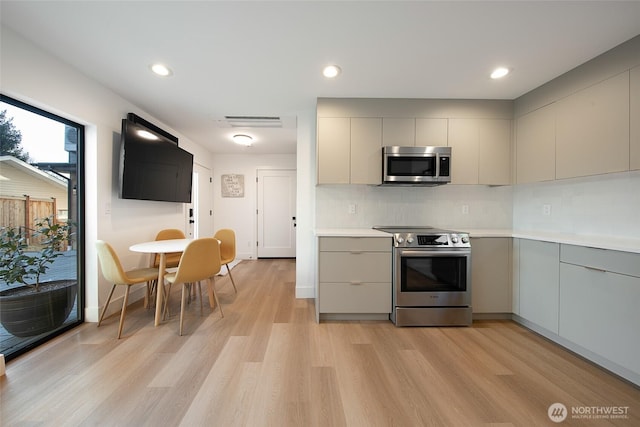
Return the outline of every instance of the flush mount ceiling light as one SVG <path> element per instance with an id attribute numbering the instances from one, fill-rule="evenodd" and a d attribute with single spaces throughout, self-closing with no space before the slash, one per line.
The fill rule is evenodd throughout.
<path id="1" fill-rule="evenodd" d="M 172 71 L 166 66 L 162 64 L 158 63 L 154 64 L 153 63 L 150 67 L 153 72 L 158 76 L 167 77 L 172 75 Z"/>
<path id="2" fill-rule="evenodd" d="M 323 70 L 323 75 L 327 78 L 334 78 L 338 76 L 341 72 L 341 68 L 339 66 L 335 65 L 327 65 Z"/>
<path id="3" fill-rule="evenodd" d="M 505 77 L 511 71 L 507 68 L 503 67 L 498 67 L 491 73 L 490 77 L 493 79 L 499 79 Z"/>
<path id="4" fill-rule="evenodd" d="M 237 134 L 232 136 L 232 138 L 235 143 L 241 145 L 247 146 L 251 146 L 252 144 L 253 139 L 251 136 L 244 134 Z"/>

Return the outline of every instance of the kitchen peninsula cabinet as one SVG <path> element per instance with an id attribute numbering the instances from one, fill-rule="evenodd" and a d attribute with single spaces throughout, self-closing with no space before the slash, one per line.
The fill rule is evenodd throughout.
<path id="1" fill-rule="evenodd" d="M 625 171 L 629 170 L 629 72 L 625 72 L 573 94 L 557 102 L 556 115 L 556 178 L 560 179 Z"/>
<path id="2" fill-rule="evenodd" d="M 322 236 L 318 238 L 319 259 L 318 264 L 318 286 L 316 298 L 316 309 L 318 321 L 323 318 L 340 319 L 387 319 L 391 309 L 391 267 L 392 263 L 391 254 L 392 247 L 390 237 L 344 237 Z"/>
<path id="3" fill-rule="evenodd" d="M 640 341 L 638 337 L 638 325 L 640 325 L 640 311 L 637 306 L 640 302 L 640 254 L 561 244 L 560 269 L 559 335 L 564 338 L 620 366 L 633 372 L 640 378 Z"/>
<path id="4" fill-rule="evenodd" d="M 472 292 L 472 307 L 474 316 L 478 314 L 508 314 L 512 312 L 511 273 L 511 238 L 471 238 L 472 254 L 472 276 L 471 280 Z"/>
<path id="5" fill-rule="evenodd" d="M 630 72 L 630 170 L 640 170 L 640 66 L 633 68 Z"/>

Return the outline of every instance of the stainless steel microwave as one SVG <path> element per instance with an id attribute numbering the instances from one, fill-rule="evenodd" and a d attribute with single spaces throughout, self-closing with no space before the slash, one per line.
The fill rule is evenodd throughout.
<path id="1" fill-rule="evenodd" d="M 382 185 L 437 185 L 451 182 L 451 147 L 435 146 L 418 147 L 410 146 L 383 146 L 383 168 Z"/>

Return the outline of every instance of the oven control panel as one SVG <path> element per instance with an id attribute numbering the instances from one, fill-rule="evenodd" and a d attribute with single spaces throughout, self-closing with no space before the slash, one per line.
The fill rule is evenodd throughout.
<path id="1" fill-rule="evenodd" d="M 443 248 L 471 248 L 470 239 L 468 233 L 416 233 L 405 232 L 401 233 L 394 233 L 394 247 L 413 248 L 430 248 L 434 249 Z"/>

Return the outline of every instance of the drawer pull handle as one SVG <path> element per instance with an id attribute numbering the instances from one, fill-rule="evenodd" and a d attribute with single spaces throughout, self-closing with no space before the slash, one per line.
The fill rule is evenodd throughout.
<path id="1" fill-rule="evenodd" d="M 351 285 L 360 285 L 364 282 L 358 281 L 351 281 L 351 283 L 350 281 Z"/>
<path id="2" fill-rule="evenodd" d="M 593 267 L 587 266 L 583 266 L 587 269 L 592 271 L 604 273 L 608 271 L 607 270 Z"/>
<path id="3" fill-rule="evenodd" d="M 362 251 L 350 251 L 351 254 L 357 255 L 362 254 Z"/>

